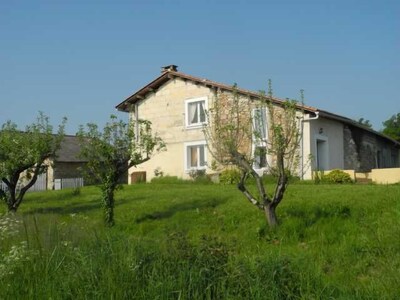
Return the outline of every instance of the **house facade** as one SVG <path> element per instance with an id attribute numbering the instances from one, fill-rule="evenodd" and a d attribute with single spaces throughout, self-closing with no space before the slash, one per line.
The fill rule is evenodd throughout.
<path id="1" fill-rule="evenodd" d="M 118 110 L 128 112 L 130 117 L 135 120 L 142 119 L 151 121 L 153 130 L 163 139 L 167 147 L 167 151 L 158 154 L 145 163 L 129 170 L 128 183 L 136 172 L 145 172 L 147 180 L 151 180 L 158 172 L 187 179 L 191 170 L 206 170 L 207 174 L 213 172 L 210 168 L 212 158 L 207 148 L 202 126 L 208 121 L 206 113 L 218 93 L 233 93 L 234 87 L 179 72 L 176 65 L 170 65 L 162 68 L 162 74 L 116 106 Z M 313 170 L 348 169 L 353 169 L 357 171 L 366 171 L 376 168 L 399 167 L 400 144 L 394 140 L 363 126 L 352 120 L 332 113 L 307 106 L 299 106 L 299 128 L 302 138 L 299 151 L 301 158 L 299 172 L 306 179 L 311 178 Z M 261 96 L 257 93 L 238 88 L 234 89 L 242 98 L 255 103 L 259 102 Z M 255 166 L 260 173 L 267 171 L 267 162 L 272 159 L 266 156 L 255 159 Z M 268 121 L 265 115 L 260 126 L 268 131 Z M 274 104 L 279 105 L 284 100 L 273 98 Z"/>

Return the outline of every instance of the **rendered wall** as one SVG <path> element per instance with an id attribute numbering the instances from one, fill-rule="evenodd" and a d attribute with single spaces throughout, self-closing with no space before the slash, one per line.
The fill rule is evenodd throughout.
<path id="1" fill-rule="evenodd" d="M 326 141 L 328 150 L 327 170 L 332 169 L 343 169 L 344 165 L 343 123 L 319 117 L 318 119 L 306 121 L 303 122 L 303 159 L 304 179 L 312 179 L 312 171 L 317 169 L 316 165 L 317 149 L 317 140 L 320 139 Z"/>
<path id="2" fill-rule="evenodd" d="M 387 168 L 385 169 L 372 169 L 370 174 L 371 174 L 370 178 L 371 178 L 373 182 L 381 184 L 387 184 L 400 183 L 400 168 Z"/>

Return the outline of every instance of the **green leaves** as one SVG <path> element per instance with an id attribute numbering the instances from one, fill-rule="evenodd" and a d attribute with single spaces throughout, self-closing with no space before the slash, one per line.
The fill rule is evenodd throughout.
<path id="1" fill-rule="evenodd" d="M 110 226 L 114 224 L 113 216 L 114 198 L 114 192 L 118 185 L 120 177 L 126 173 L 130 167 L 136 166 L 148 160 L 155 153 L 165 149 L 165 145 L 159 136 L 152 134 L 151 123 L 145 120 L 133 121 L 126 123 L 115 116 L 111 115 L 103 130 L 99 130 L 98 125 L 91 123 L 87 124 L 86 130 L 82 125 L 77 135 L 80 138 L 81 150 L 80 156 L 88 161 L 85 169 L 86 177 L 99 183 L 103 194 L 103 205 L 106 224 Z"/>
<path id="2" fill-rule="evenodd" d="M 400 142 L 400 113 L 398 113 L 394 115 L 389 119 L 384 122 L 383 121 L 384 128 L 382 132 L 388 136 Z"/>
<path id="3" fill-rule="evenodd" d="M 16 124 L 10 121 L 3 124 L 0 131 L 0 178 L 8 187 L 9 192 L 7 201 L 9 208 L 16 210 L 21 202 L 26 190 L 35 183 L 37 176 L 46 169 L 42 166 L 46 160 L 55 157 L 55 153 L 60 147 L 61 142 L 64 136 L 64 130 L 66 122 L 66 117 L 59 126 L 57 134 L 53 134 L 53 126 L 51 125 L 47 116 L 40 112 L 35 122 L 30 125 L 26 126 L 25 131 L 19 130 Z M 23 173 L 27 181 L 17 196 L 16 194 L 16 186 Z"/>

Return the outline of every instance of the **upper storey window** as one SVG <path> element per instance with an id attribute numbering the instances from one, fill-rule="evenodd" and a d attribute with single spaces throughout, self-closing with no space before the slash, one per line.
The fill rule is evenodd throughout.
<path id="1" fill-rule="evenodd" d="M 207 121 L 206 113 L 207 105 L 207 100 L 206 96 L 201 98 L 191 99 L 186 101 L 185 104 L 186 126 L 189 127 L 199 127 L 206 123 Z"/>
<path id="2" fill-rule="evenodd" d="M 267 150 L 266 145 L 267 137 L 267 133 L 266 108 L 256 108 L 252 110 L 253 124 L 253 146 L 254 160 L 253 167 L 258 170 L 258 169 L 262 169 L 267 167 Z"/>

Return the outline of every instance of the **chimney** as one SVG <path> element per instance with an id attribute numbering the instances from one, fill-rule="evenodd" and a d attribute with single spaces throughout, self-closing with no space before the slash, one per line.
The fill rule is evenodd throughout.
<path id="1" fill-rule="evenodd" d="M 177 72 L 178 70 L 178 66 L 174 65 L 167 65 L 169 66 L 165 66 L 161 68 L 161 73 L 166 73 L 164 72 L 172 71 Z"/>

